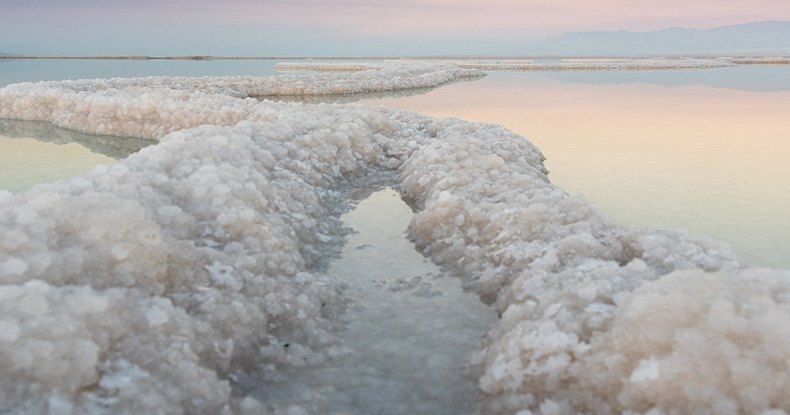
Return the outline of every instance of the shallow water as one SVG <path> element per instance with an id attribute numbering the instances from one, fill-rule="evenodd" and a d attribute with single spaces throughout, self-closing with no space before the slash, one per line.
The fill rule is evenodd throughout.
<path id="1" fill-rule="evenodd" d="M 582 194 L 615 220 L 635 226 L 688 229 L 692 234 L 712 237 L 729 243 L 744 258 L 757 265 L 789 267 L 790 261 L 790 165 L 785 158 L 790 151 L 790 93 L 787 89 L 790 67 L 751 66 L 699 71 L 620 73 L 493 73 L 479 81 L 449 85 L 420 96 L 366 100 L 364 104 L 406 109 L 438 117 L 457 117 L 467 120 L 502 124 L 532 141 L 544 152 L 553 182 L 570 193 Z M 729 88 L 721 79 L 731 79 Z"/>
<path id="2" fill-rule="evenodd" d="M 352 302 L 346 316 L 349 324 L 339 335 L 349 353 L 322 366 L 288 370 L 250 377 L 243 382 L 243 388 L 269 405 L 285 408 L 296 402 L 311 414 L 463 414 L 475 412 L 479 396 L 475 381 L 468 373 L 467 363 L 488 329 L 496 320 L 493 310 L 480 303 L 476 295 L 462 291 L 460 279 L 447 275 L 417 252 L 404 233 L 413 213 L 393 190 L 376 191 L 341 219 L 357 232 L 350 236 L 340 258 L 330 266 L 329 273 L 349 285 L 347 291 Z"/>
<path id="3" fill-rule="evenodd" d="M 702 70 L 633 71 L 629 72 L 604 71 L 594 72 L 563 72 L 545 73 L 546 77 L 568 83 L 615 85 L 639 83 L 670 87 L 689 86 L 706 86 L 714 88 L 761 92 L 780 91 L 790 91 L 790 69 L 785 65 L 744 65 L 731 67 L 713 68 Z"/>
<path id="4" fill-rule="evenodd" d="M 132 138 L 100 136 L 87 134 L 55 127 L 48 123 L 10 120 L 0 120 L 0 190 L 18 192 L 26 190 L 38 184 L 51 182 L 85 174 L 97 166 L 111 164 L 153 143 L 152 141 Z"/>
<path id="5" fill-rule="evenodd" d="M 88 172 L 98 165 L 112 164 L 116 160 L 110 157 L 92 152 L 86 148 L 76 143 L 58 144 L 43 142 L 30 138 L 10 138 L 0 134 L 0 190 L 6 190 L 16 192 L 27 190 L 37 184 L 51 182 L 84 174 Z"/>
<path id="6" fill-rule="evenodd" d="M 100 78 L 154 76 L 234 76 L 238 75 L 263 76 L 274 74 L 275 61 L 265 60 L 0 60 L 0 87 L 12 83 L 33 81 Z"/>

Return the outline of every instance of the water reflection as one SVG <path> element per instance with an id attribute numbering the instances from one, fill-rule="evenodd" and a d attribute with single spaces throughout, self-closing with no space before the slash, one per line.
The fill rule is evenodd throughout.
<path id="1" fill-rule="evenodd" d="M 122 159 L 153 143 L 154 141 L 136 138 L 108 136 L 87 134 L 72 130 L 60 128 L 46 122 L 11 120 L 0 119 L 0 134 L 8 138 L 31 138 L 43 142 L 58 144 L 76 143 L 95 153 L 100 154 L 116 159 Z"/>
<path id="2" fill-rule="evenodd" d="M 155 76 L 235 76 L 239 75 L 260 76 L 274 75 L 275 61 L 271 60 L 0 60 L 0 87 L 16 82 L 96 78 Z"/>
<path id="3" fill-rule="evenodd" d="M 790 149 L 790 91 L 758 92 L 695 86 L 669 88 L 644 84 L 569 84 L 547 78 L 544 74 L 511 73 L 493 74 L 476 82 L 451 85 L 422 96 L 366 101 L 367 104 L 414 110 L 435 116 L 452 116 L 474 121 L 499 123 L 527 137 L 544 151 L 553 182 L 572 193 L 581 193 L 615 219 L 634 225 L 668 228 L 686 228 L 695 234 L 709 236 L 729 242 L 742 256 L 756 264 L 789 267 L 790 263 L 790 166 L 786 159 Z"/>
<path id="4" fill-rule="evenodd" d="M 740 66 L 721 68 L 713 68 L 702 70 L 687 70 L 644 72 L 640 71 L 622 72 L 557 72 L 545 73 L 546 77 L 568 83 L 605 84 L 616 84 L 639 83 L 671 87 L 686 86 L 702 86 L 749 91 L 790 91 L 790 68 L 786 65 L 745 65 Z"/>
<path id="5" fill-rule="evenodd" d="M 7 190 L 17 192 L 26 190 L 38 184 L 51 182 L 85 174 L 98 165 L 113 164 L 116 160 L 124 158 L 146 146 L 154 141 L 130 138 L 91 135 L 56 127 L 48 123 L 27 121 L 5 120 L 0 119 L 0 190 Z"/>
<path id="6" fill-rule="evenodd" d="M 78 144 L 72 143 L 60 145 L 38 141 L 30 138 L 10 138 L 0 134 L 0 189 L 15 192 L 25 191 L 38 184 L 51 182 L 85 174 L 99 164 L 111 164 L 116 161 L 112 158 L 92 152 Z"/>
<path id="7" fill-rule="evenodd" d="M 295 102 L 316 104 L 325 103 L 350 103 L 365 100 L 388 98 L 400 98 L 426 94 L 436 88 L 412 88 L 406 89 L 391 91 L 348 94 L 322 95 L 312 95 L 302 96 L 298 95 L 290 96 L 258 96 L 253 98 L 261 100 L 267 100 L 279 102 Z"/>

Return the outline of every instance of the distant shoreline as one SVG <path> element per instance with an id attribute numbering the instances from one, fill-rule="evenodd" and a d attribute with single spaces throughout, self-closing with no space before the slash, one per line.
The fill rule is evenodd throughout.
<path id="1" fill-rule="evenodd" d="M 305 60 L 312 59 L 316 60 L 339 59 L 347 60 L 356 59 L 386 59 L 384 58 L 359 58 L 349 57 L 327 58 L 301 57 L 251 57 L 229 56 L 138 56 L 134 55 L 122 56 L 14 56 L 11 55 L 7 56 L 0 56 L 0 60 L 192 60 L 196 61 L 201 60 Z"/>
<path id="2" fill-rule="evenodd" d="M 110 56 L 26 56 L 0 55 L 0 60 L 177 60 L 200 61 L 223 60 L 265 60 L 272 61 L 295 60 L 398 60 L 406 59 L 411 60 L 508 60 L 529 59 L 550 60 L 573 59 L 633 59 L 638 58 L 642 59 L 659 58 L 717 58 L 732 59 L 747 58 L 771 58 L 790 59 L 790 56 L 764 56 L 742 55 L 723 56 L 713 55 L 654 55 L 632 56 L 494 56 L 377 56 L 353 57 L 349 56 L 327 57 L 293 56 L 205 56 L 198 55 L 182 56 L 142 56 L 132 55 Z"/>

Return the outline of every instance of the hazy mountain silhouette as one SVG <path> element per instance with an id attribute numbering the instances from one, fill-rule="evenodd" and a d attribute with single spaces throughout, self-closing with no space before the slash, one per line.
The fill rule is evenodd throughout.
<path id="1" fill-rule="evenodd" d="M 725 26 L 709 29 L 691 29 L 678 27 L 649 32 L 615 31 L 581 32 L 573 32 L 526 46 L 526 52 L 531 55 L 541 54 L 547 55 L 602 56 L 695 54 L 790 54 L 790 22 L 758 22 L 745 24 Z"/>

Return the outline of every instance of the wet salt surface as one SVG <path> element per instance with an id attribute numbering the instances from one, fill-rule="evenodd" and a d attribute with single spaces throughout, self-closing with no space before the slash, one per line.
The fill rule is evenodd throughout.
<path id="1" fill-rule="evenodd" d="M 480 303 L 476 295 L 462 291 L 460 279 L 446 274 L 417 252 L 404 233 L 413 213 L 392 189 L 376 191 L 341 219 L 356 232 L 350 236 L 340 258 L 331 264 L 329 274 L 348 284 L 347 291 L 352 300 L 346 315 L 347 326 L 339 334 L 345 349 L 339 357 L 321 366 L 312 366 L 253 374 L 242 379 L 238 387 L 275 409 L 297 408 L 318 414 L 463 414 L 476 412 L 480 394 L 467 366 L 471 355 L 478 348 L 486 330 L 497 320 L 493 310 Z"/>

